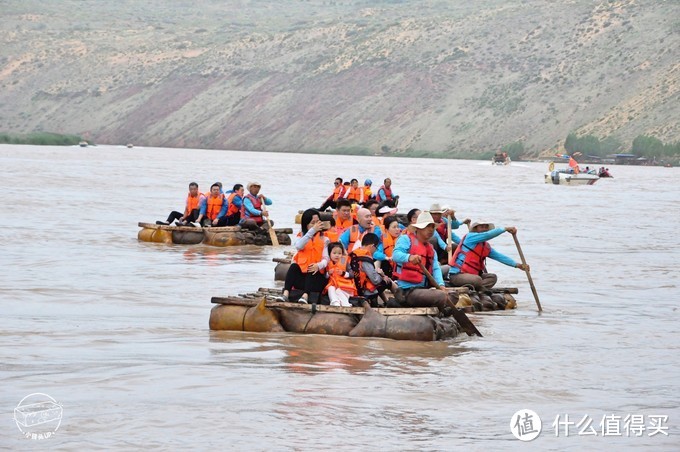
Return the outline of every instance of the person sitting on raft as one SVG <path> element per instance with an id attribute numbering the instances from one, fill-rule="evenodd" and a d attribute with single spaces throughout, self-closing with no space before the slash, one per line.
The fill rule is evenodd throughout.
<path id="1" fill-rule="evenodd" d="M 377 214 L 379 205 L 378 201 L 374 199 L 370 200 L 365 203 L 364 207 L 370 211 L 373 221 L 373 222 L 379 229 L 382 225 L 382 222 L 380 218 L 379 218 Z M 357 214 L 358 216 L 358 212 L 357 210 Z"/>
<path id="2" fill-rule="evenodd" d="M 363 190 L 363 202 L 364 204 L 369 200 L 374 198 L 371 187 L 372 185 L 372 180 L 367 178 L 364 182 Z"/>
<path id="3" fill-rule="evenodd" d="M 441 312 L 447 307 L 449 296 L 443 288 L 444 284 L 440 266 L 436 258 L 434 247 L 429 242 L 435 231 L 435 224 L 431 214 L 425 210 L 418 217 L 417 222 L 411 225 L 407 233 L 401 235 L 397 240 L 393 254 L 393 259 L 395 266 L 394 275 L 397 279 L 396 283 L 398 287 L 395 293 L 395 299 L 402 305 L 413 307 L 423 307 L 436 306 Z M 420 264 L 424 265 L 442 290 L 434 290 L 431 286 L 428 278 L 421 268 Z"/>
<path id="4" fill-rule="evenodd" d="M 241 211 L 241 216 L 240 225 L 245 228 L 252 229 L 256 229 L 264 224 L 264 218 L 268 216 L 265 206 L 272 205 L 272 200 L 259 193 L 261 186 L 258 182 L 251 182 L 247 184 L 248 193 L 243 199 L 243 203 Z"/>
<path id="5" fill-rule="evenodd" d="M 363 237 L 368 233 L 375 233 L 379 238 L 380 242 L 375 253 L 372 257 L 378 260 L 385 260 L 386 256 L 385 257 L 382 241 L 382 232 L 380 228 L 374 225 L 371 213 L 367 208 L 360 208 L 357 212 L 357 218 L 358 224 L 354 225 L 344 232 L 340 237 L 340 241 L 348 252 L 350 253 L 361 245 Z"/>
<path id="6" fill-rule="evenodd" d="M 241 216 L 241 212 L 245 190 L 242 184 L 234 184 L 233 189 L 226 193 L 228 194 L 226 200 L 228 204 L 225 220 L 225 226 L 235 226 L 239 224 Z"/>
<path id="7" fill-rule="evenodd" d="M 319 219 L 319 212 L 315 209 L 308 209 L 303 212 L 301 219 L 301 231 L 298 235 L 294 245 L 297 251 L 293 257 L 291 265 L 286 275 L 282 297 L 283 301 L 289 300 L 291 290 L 296 289 L 304 292 L 298 302 L 307 303 L 310 299 L 315 302 L 326 285 L 326 276 L 320 271 L 326 268 L 329 259 L 327 247 L 330 241 L 322 233 L 324 225 Z"/>
<path id="8" fill-rule="evenodd" d="M 394 248 L 397 240 L 402 234 L 402 228 L 396 216 L 389 216 L 384 219 L 384 227 L 385 233 L 383 236 L 383 248 L 386 259 L 381 261 L 380 267 L 385 275 L 392 278 L 394 266 L 392 259 Z"/>
<path id="9" fill-rule="evenodd" d="M 460 237 L 452 231 L 458 228 L 463 224 L 469 224 L 471 219 L 466 219 L 462 222 L 456 219 L 455 215 L 455 211 L 446 207 L 442 207 L 437 203 L 433 203 L 430 208 L 430 212 L 435 222 L 435 233 L 432 240 L 436 242 L 436 249 L 440 263 L 446 264 L 448 259 L 447 253 L 454 245 L 447 244 L 448 226 L 448 218 L 450 215 L 452 219 L 451 226 L 452 230 L 451 235 L 452 243 L 456 245 L 460 242 Z"/>
<path id="10" fill-rule="evenodd" d="M 200 205 L 204 195 L 199 192 L 199 185 L 195 182 L 191 182 L 189 185 L 189 190 L 185 204 L 185 209 L 183 214 L 177 211 L 172 211 L 165 222 L 161 221 L 156 221 L 156 224 L 161 225 L 168 225 L 175 221 L 177 225 L 181 226 L 187 223 L 197 221 L 200 211 Z"/>
<path id="11" fill-rule="evenodd" d="M 329 261 L 325 273 L 328 280 L 325 291 L 327 291 L 331 306 L 351 306 L 349 298 L 357 295 L 357 291 L 354 279 L 354 275 L 350 267 L 350 260 L 347 255 L 343 246 L 340 242 L 331 242 L 328 246 Z"/>
<path id="12" fill-rule="evenodd" d="M 406 233 L 410 228 L 412 233 L 413 232 L 414 232 L 413 228 L 410 227 L 417 222 L 417 218 L 421 212 L 421 210 L 416 208 L 410 210 L 407 214 L 407 218 L 408 224 L 405 231 L 403 232 Z"/>
<path id="13" fill-rule="evenodd" d="M 346 199 L 350 201 L 350 203 L 363 204 L 364 202 L 364 190 L 360 187 L 357 179 L 353 178 L 350 182 L 350 187 L 347 193 Z"/>
<path id="14" fill-rule="evenodd" d="M 339 199 L 337 202 L 337 208 L 332 217 L 335 219 L 335 225 L 337 230 L 340 235 L 346 230 L 350 228 L 354 224 L 351 214 L 351 204 L 349 200 L 345 199 Z"/>
<path id="15" fill-rule="evenodd" d="M 219 183 L 214 183 L 210 189 L 210 194 L 202 200 L 200 207 L 200 212 L 197 221 L 198 224 L 206 227 L 211 226 L 226 225 L 226 218 L 227 206 L 224 194 L 221 193 L 221 189 Z"/>
<path id="16" fill-rule="evenodd" d="M 389 288 L 396 290 L 396 287 L 392 288 L 393 282 L 380 269 L 376 269 L 375 260 L 373 257 L 376 253 L 378 246 L 382 246 L 381 238 L 377 235 L 369 232 L 364 235 L 361 241 L 361 246 L 355 249 L 350 254 L 350 265 L 355 277 L 355 283 L 359 296 L 366 298 L 372 306 L 377 307 L 377 298 L 380 297 L 386 304 L 387 300 L 384 291 Z"/>
<path id="17" fill-rule="evenodd" d="M 330 207 L 335 209 L 337 207 L 337 203 L 338 199 L 344 198 L 346 190 L 343 184 L 343 179 L 339 177 L 334 180 L 334 189 L 332 193 L 324 202 L 318 210 L 323 211 Z"/>
<path id="18" fill-rule="evenodd" d="M 384 184 L 380 188 L 376 196 L 376 200 L 382 205 L 388 205 L 391 207 L 396 207 L 398 204 L 399 196 L 394 194 L 391 187 L 391 183 L 392 183 L 390 178 L 384 179 Z"/>
<path id="19" fill-rule="evenodd" d="M 517 263 L 511 258 L 491 248 L 488 241 L 500 235 L 505 232 L 509 232 L 514 235 L 517 231 L 516 227 L 495 228 L 493 223 L 481 221 L 476 221 L 471 224 L 469 233 L 464 236 L 458 245 L 450 261 L 449 280 L 452 286 L 472 285 L 479 292 L 488 291 L 497 283 L 497 274 L 487 273 L 485 262 L 488 257 L 509 266 L 529 271 L 529 266 Z"/>

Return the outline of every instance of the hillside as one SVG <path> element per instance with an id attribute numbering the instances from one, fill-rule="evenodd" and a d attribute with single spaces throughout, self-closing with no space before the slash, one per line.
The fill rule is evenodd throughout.
<path id="1" fill-rule="evenodd" d="M 39 130 L 78 134 L 94 142 L 179 147 L 285 151 L 363 151 L 393 154 L 440 153 L 455 155 L 490 151 L 519 140 L 534 155 L 563 142 L 569 132 L 614 137 L 627 146 L 638 134 L 649 133 L 666 142 L 680 140 L 680 2 L 672 0 L 560 1 L 539 0 L 305 1 L 118 0 L 114 2 L 63 0 L 56 2 L 1 2 L 0 15 L 0 131 L 23 133 Z"/>

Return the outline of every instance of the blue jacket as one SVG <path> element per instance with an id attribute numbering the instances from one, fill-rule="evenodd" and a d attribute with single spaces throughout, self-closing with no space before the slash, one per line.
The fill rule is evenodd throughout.
<path id="1" fill-rule="evenodd" d="M 486 232 L 469 232 L 463 239 L 463 246 L 468 250 L 474 249 L 474 247 L 481 243 L 488 241 L 506 232 L 504 228 L 496 228 Z M 513 259 L 491 248 L 490 253 L 488 257 L 511 267 L 515 267 L 517 264 Z M 460 273 L 460 269 L 452 265 L 448 274 L 456 274 Z M 456 260 L 457 265 L 462 265 L 464 258 L 464 254 L 459 254 Z"/>
<path id="2" fill-rule="evenodd" d="M 399 237 L 396 242 L 392 257 L 393 261 L 398 264 L 403 264 L 408 262 L 409 255 L 409 251 L 411 247 L 411 241 L 408 235 L 404 234 Z M 421 283 L 411 283 L 398 280 L 396 282 L 399 287 L 403 289 L 407 289 L 420 287 L 424 288 L 429 286 L 426 275 L 423 275 L 423 279 Z M 432 275 L 437 283 L 441 286 L 444 286 L 444 283 L 440 266 L 435 254 L 433 261 L 433 270 Z"/>

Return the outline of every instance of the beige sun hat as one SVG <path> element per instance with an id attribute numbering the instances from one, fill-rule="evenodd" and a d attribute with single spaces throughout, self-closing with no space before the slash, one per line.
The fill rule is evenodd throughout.
<path id="1" fill-rule="evenodd" d="M 470 231 L 474 230 L 477 226 L 482 225 L 489 225 L 490 229 L 494 229 L 495 227 L 496 226 L 492 223 L 491 222 L 483 221 L 479 220 L 481 221 L 475 221 L 470 225 L 469 229 Z"/>
<path id="2" fill-rule="evenodd" d="M 439 214 L 444 212 L 446 210 L 438 203 L 433 203 L 430 207 L 429 212 L 431 213 L 435 213 Z"/>
<path id="3" fill-rule="evenodd" d="M 430 225 L 430 224 L 434 225 L 435 223 L 430 212 L 428 211 L 423 211 L 418 215 L 416 223 L 412 224 L 413 227 L 419 229 L 423 229 Z"/>
<path id="4" fill-rule="evenodd" d="M 249 182 L 246 187 L 247 190 L 249 191 L 252 186 L 256 186 L 261 187 L 261 184 L 258 182 Z"/>

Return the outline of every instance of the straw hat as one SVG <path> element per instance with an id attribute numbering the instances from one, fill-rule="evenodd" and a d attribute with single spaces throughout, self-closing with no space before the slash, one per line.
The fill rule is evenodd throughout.
<path id="1" fill-rule="evenodd" d="M 442 207 L 441 207 L 439 203 L 435 203 L 431 205 L 429 211 L 431 213 L 435 213 L 440 214 L 444 212 L 446 210 Z"/>
<path id="2" fill-rule="evenodd" d="M 495 226 L 493 223 L 485 221 L 474 221 L 470 226 L 470 231 L 473 231 L 477 226 L 482 225 L 489 225 L 490 230 L 495 228 Z"/>
<path id="3" fill-rule="evenodd" d="M 422 211 L 417 218 L 417 222 L 411 225 L 415 228 L 419 229 L 423 229 L 430 225 L 430 224 L 434 225 L 435 223 L 429 211 Z"/>
<path id="4" fill-rule="evenodd" d="M 252 186 L 256 186 L 261 187 L 261 184 L 258 182 L 249 182 L 246 187 L 247 190 L 249 191 Z"/>

